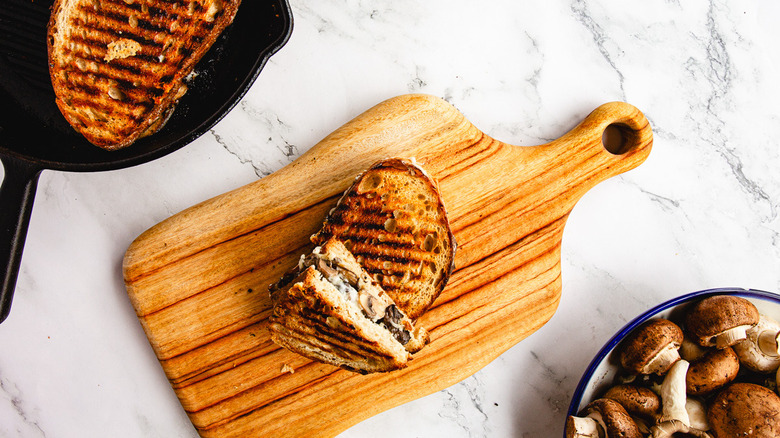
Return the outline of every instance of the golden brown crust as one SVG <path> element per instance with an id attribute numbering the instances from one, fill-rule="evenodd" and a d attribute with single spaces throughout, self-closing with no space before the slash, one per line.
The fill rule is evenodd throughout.
<path id="1" fill-rule="evenodd" d="M 70 124 L 95 145 L 110 150 L 126 147 L 142 136 L 159 129 L 186 88 L 183 82 L 222 32 L 233 21 L 241 0 L 194 0 L 182 2 L 169 2 L 145 0 L 56 0 L 52 8 L 47 39 L 50 73 L 58 107 Z"/>
<path id="2" fill-rule="evenodd" d="M 322 229 L 311 238 L 313 242 L 319 244 L 334 236 L 345 242 L 366 271 L 374 277 L 402 311 L 413 320 L 419 318 L 433 303 L 444 288 L 453 270 L 456 245 L 437 183 L 419 166 L 411 160 L 400 158 L 390 158 L 376 163 L 356 178 L 328 215 Z"/>

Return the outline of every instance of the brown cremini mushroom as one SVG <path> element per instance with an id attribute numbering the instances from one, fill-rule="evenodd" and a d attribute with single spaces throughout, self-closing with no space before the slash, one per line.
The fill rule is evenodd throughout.
<path id="1" fill-rule="evenodd" d="M 659 318 L 651 320 L 632 332 L 623 340 L 619 354 L 621 365 L 626 369 L 632 372 L 642 374 L 649 374 L 654 373 L 662 375 L 680 358 L 678 351 L 683 340 L 683 333 L 681 328 L 669 320 Z"/>
<path id="2" fill-rule="evenodd" d="M 735 379 L 739 371 L 740 364 L 738 356 L 730 346 L 723 349 L 712 349 L 706 353 L 703 357 L 696 361 L 691 363 L 686 378 L 686 388 L 688 396 L 696 396 L 705 395 L 723 387 Z"/>
<path id="3" fill-rule="evenodd" d="M 585 407 L 579 417 L 569 416 L 566 423 L 566 438 L 614 437 L 629 438 L 643 438 L 636 424 L 624 408 L 617 401 L 601 398 L 592 402 Z"/>
<path id="4" fill-rule="evenodd" d="M 716 437 L 721 438 L 730 437 L 773 438 L 780 436 L 780 397 L 769 389 L 759 385 L 748 383 L 735 383 L 720 391 L 711 403 L 708 413 L 708 420 Z"/>
<path id="5" fill-rule="evenodd" d="M 654 424 L 656 419 L 660 414 L 661 403 L 658 395 L 648 388 L 634 385 L 616 385 L 609 388 L 603 397 L 614 400 L 621 404 L 630 415 L 648 420 L 650 424 Z"/>
<path id="6" fill-rule="evenodd" d="M 702 346 L 710 347 L 723 348 L 733 345 L 746 337 L 747 330 L 756 325 L 759 320 L 759 313 L 756 307 L 749 301 L 740 297 L 729 295 L 717 295 L 700 300 L 692 306 L 685 316 L 685 325 L 686 331 L 696 343 Z"/>

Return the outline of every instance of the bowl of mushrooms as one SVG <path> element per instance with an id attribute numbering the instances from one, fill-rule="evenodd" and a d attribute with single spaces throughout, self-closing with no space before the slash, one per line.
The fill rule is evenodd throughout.
<path id="1" fill-rule="evenodd" d="M 719 438 L 734 437 L 780 437 L 780 295 L 769 292 L 731 288 L 723 288 L 694 292 L 663 303 L 638 316 L 609 340 L 588 366 L 576 389 L 569 408 L 564 433 L 565 438 L 580 437 L 624 438 L 701 437 Z"/>

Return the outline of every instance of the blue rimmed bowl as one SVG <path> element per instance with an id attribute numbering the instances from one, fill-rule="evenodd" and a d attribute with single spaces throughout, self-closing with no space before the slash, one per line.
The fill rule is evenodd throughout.
<path id="1" fill-rule="evenodd" d="M 696 301 L 715 295 L 735 295 L 749 300 L 758 308 L 759 312 L 780 321 L 780 295 L 758 290 L 734 288 L 719 288 L 694 292 L 669 300 L 650 309 L 629 322 L 620 330 L 602 347 L 584 372 L 574 393 L 566 415 L 576 415 L 589 403 L 597 398 L 613 385 L 616 377 L 620 371 L 619 361 L 615 352 L 616 348 L 625 337 L 636 328 L 648 320 L 654 318 L 665 318 L 677 322 L 682 321 L 682 316 L 686 307 Z"/>

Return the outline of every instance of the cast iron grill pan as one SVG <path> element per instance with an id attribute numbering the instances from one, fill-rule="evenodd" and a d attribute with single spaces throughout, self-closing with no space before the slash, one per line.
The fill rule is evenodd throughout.
<path id="1" fill-rule="evenodd" d="M 72 129 L 57 108 L 48 72 L 46 34 L 52 0 L 5 0 L 0 10 L 0 157 L 5 173 L 0 190 L 0 267 L 5 267 L 0 286 L 0 322 L 6 319 L 9 313 L 39 175 L 45 169 L 64 171 L 96 171 L 118 169 L 143 163 L 165 155 L 188 144 L 211 128 L 241 99 L 261 71 L 266 61 L 287 42 L 292 31 L 292 17 L 287 0 L 260 1 L 244 0 L 231 26 L 227 28 L 195 69 L 197 75 L 188 85 L 189 91 L 180 101 L 172 117 L 162 130 L 122 150 L 110 152 L 94 146 Z"/>

